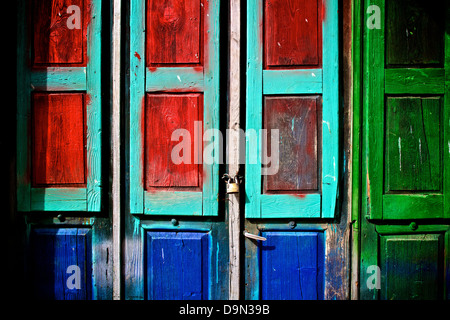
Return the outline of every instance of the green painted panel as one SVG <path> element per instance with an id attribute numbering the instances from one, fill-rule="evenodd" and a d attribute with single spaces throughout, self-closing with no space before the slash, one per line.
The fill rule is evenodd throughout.
<path id="1" fill-rule="evenodd" d="M 385 192 L 396 191 L 440 191 L 442 178 L 441 153 L 441 123 L 440 119 L 441 111 L 441 97 L 426 98 L 416 97 L 388 97 L 386 104 L 386 142 L 385 181 Z"/>
<path id="2" fill-rule="evenodd" d="M 381 299 L 388 300 L 434 300 L 442 298 L 444 283 L 443 279 L 444 273 L 444 238 L 442 234 L 410 234 L 408 235 L 385 235 L 380 237 L 381 285 Z"/>
<path id="3" fill-rule="evenodd" d="M 415 65 L 420 64 L 425 65 L 442 63 L 443 53 L 443 37 L 445 20 L 444 11 L 445 1 L 399 0 L 393 1 L 386 1 L 386 59 L 388 65 Z"/>
<path id="4" fill-rule="evenodd" d="M 445 81 L 444 83 L 445 70 L 440 68 L 433 68 L 411 69 L 398 68 L 394 69 L 385 69 L 385 90 L 386 94 L 443 94 L 445 89 Z"/>

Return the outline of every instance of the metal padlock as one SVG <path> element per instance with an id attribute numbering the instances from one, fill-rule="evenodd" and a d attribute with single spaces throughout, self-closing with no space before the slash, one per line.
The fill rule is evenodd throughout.
<path id="1" fill-rule="evenodd" d="M 226 190 L 227 194 L 239 193 L 239 181 L 237 177 L 233 177 L 235 178 L 230 178 L 227 182 L 227 186 Z"/>

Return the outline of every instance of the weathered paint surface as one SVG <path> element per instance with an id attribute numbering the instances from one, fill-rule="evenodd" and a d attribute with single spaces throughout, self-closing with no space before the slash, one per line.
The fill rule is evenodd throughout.
<path id="1" fill-rule="evenodd" d="M 101 207 L 101 126 L 101 40 L 101 0 L 68 2 L 62 1 L 24 1 L 24 6 L 20 9 L 25 21 L 23 29 L 19 29 L 19 46 L 17 118 L 17 151 L 18 211 L 80 211 L 99 212 Z M 85 191 L 81 199 L 79 193 L 67 192 L 60 186 L 77 187 Z M 44 190 L 39 189 L 52 186 L 51 193 L 60 199 L 43 198 Z M 77 6 L 81 12 L 72 11 L 71 5 Z M 66 200 L 61 200 L 63 196 L 67 196 Z M 24 28 L 30 23 L 29 29 Z"/>
<path id="2" fill-rule="evenodd" d="M 436 2 L 433 6 L 419 1 L 393 1 L 375 0 L 361 2 L 362 21 L 366 21 L 371 12 L 364 12 L 368 5 L 375 5 L 380 8 L 380 29 L 363 28 L 363 62 L 356 66 L 361 71 L 363 92 L 360 98 L 362 118 L 362 139 L 361 170 L 363 178 L 361 182 L 361 215 L 358 221 L 361 225 L 359 294 L 361 299 L 408 299 L 431 300 L 449 299 L 449 226 L 445 224 L 449 213 L 449 187 L 448 178 L 449 158 L 447 153 L 449 108 L 448 86 L 450 41 L 449 28 L 450 6 L 448 2 Z M 381 276 L 379 286 L 375 286 L 377 273 Z"/>
<path id="3" fill-rule="evenodd" d="M 84 98 L 84 94 L 47 94 L 37 93 L 33 95 L 33 111 L 32 115 L 33 121 L 32 164 L 33 182 L 33 186 L 43 185 L 45 186 L 54 185 L 60 185 L 85 184 L 85 156 L 84 147 L 85 143 Z"/>
<path id="4" fill-rule="evenodd" d="M 29 275 L 31 281 L 30 288 L 32 292 L 31 296 L 35 299 L 68 300 L 83 300 L 92 299 L 92 233 L 90 229 L 86 228 L 35 228 L 31 231 L 30 242 L 30 264 L 28 265 Z"/>
<path id="5" fill-rule="evenodd" d="M 145 189 L 157 191 L 159 187 L 168 190 L 174 190 L 178 187 L 201 189 L 201 168 L 200 164 L 202 148 L 202 131 L 201 122 L 203 110 L 203 95 L 198 93 L 177 95 L 171 94 L 147 94 L 146 101 L 145 142 Z M 181 133 L 173 136 L 177 129 Z"/>
<path id="6" fill-rule="evenodd" d="M 261 284 L 261 299 L 266 300 L 321 300 L 324 296 L 323 285 L 324 287 L 324 241 L 322 233 L 314 232 L 270 231 L 265 231 L 260 234 L 268 240 L 260 244 Z"/>
<path id="7" fill-rule="evenodd" d="M 210 260 L 211 242 L 210 235 L 205 232 L 177 232 L 167 230 L 167 231 L 146 231 L 145 253 L 146 271 L 145 270 L 146 282 L 146 299 L 153 300 L 207 300 L 209 297 L 209 288 L 212 284 L 210 275 L 212 266 Z"/>
<path id="8" fill-rule="evenodd" d="M 321 96 L 321 108 L 316 108 L 317 123 L 313 125 L 310 118 L 304 116 L 298 119 L 297 128 L 306 128 L 310 135 L 301 135 L 302 140 L 308 138 L 307 144 L 312 148 L 295 149 L 292 139 L 280 140 L 281 149 L 280 160 L 281 174 L 285 174 L 301 162 L 303 167 L 294 170 L 291 179 L 298 179 L 295 186 L 278 185 L 272 188 L 285 191 L 293 191 L 308 190 L 312 193 L 305 197 L 281 197 L 277 194 L 263 194 L 262 185 L 270 191 L 270 185 L 274 177 L 267 177 L 268 185 L 263 181 L 260 158 L 263 154 L 259 140 L 256 144 L 248 137 L 246 143 L 246 218 L 321 217 L 332 218 L 335 214 L 337 194 L 339 159 L 338 108 L 339 104 L 338 89 L 338 28 L 337 1 L 324 2 L 320 1 L 267 1 L 263 4 L 257 1 L 249 0 L 247 4 L 247 37 L 249 42 L 247 46 L 247 90 L 246 129 L 258 132 L 266 126 L 274 125 L 267 122 L 271 114 L 271 103 L 277 99 L 268 94 L 277 94 L 290 101 L 305 99 L 301 94 Z M 299 174 L 312 186 L 299 185 Z M 294 126 L 283 124 L 281 131 L 296 127 L 294 119 Z M 276 203 L 272 206 L 265 203 Z M 257 158 L 256 164 L 252 158 Z M 320 207 L 319 211 L 313 208 Z"/>

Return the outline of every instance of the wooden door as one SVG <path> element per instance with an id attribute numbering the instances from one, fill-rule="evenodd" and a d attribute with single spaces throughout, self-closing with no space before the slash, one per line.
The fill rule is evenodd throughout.
<path id="1" fill-rule="evenodd" d="M 447 220 L 450 216 L 449 199 L 450 185 L 449 128 L 450 102 L 449 90 L 450 62 L 450 38 L 449 31 L 450 1 L 438 1 L 434 2 L 377 0 L 364 2 L 363 45 L 363 120 L 362 215 L 363 233 L 361 239 L 361 297 L 365 299 L 440 299 L 448 297 L 449 237 Z"/>
<path id="2" fill-rule="evenodd" d="M 227 276 L 228 246 L 223 206 L 219 194 L 219 163 L 215 157 L 219 156 L 219 118 L 221 110 L 219 80 L 219 15 L 221 7 L 219 0 L 170 0 L 166 1 L 148 0 L 132 0 L 130 4 L 129 31 L 130 38 L 129 65 L 129 117 L 127 123 L 128 140 L 127 145 L 128 164 L 127 199 L 129 203 L 125 215 L 125 244 L 124 249 L 125 299 L 181 300 L 200 299 L 227 299 Z M 215 149 L 212 160 L 211 153 L 206 151 Z"/>
<path id="3" fill-rule="evenodd" d="M 102 1 L 98 0 L 25 0 L 19 2 L 17 69 L 17 213 L 25 224 L 26 280 L 31 298 L 46 299 L 112 299 L 110 268 L 108 264 L 110 244 L 110 220 L 102 205 L 102 176 L 101 59 Z"/>
<path id="4" fill-rule="evenodd" d="M 331 292 L 335 285 L 331 276 L 325 277 L 326 273 L 335 268 L 332 256 L 338 256 L 330 238 L 341 227 L 336 227 L 339 169 L 339 118 L 338 1 L 331 0 L 315 1 L 247 0 L 247 59 L 246 114 L 245 224 L 246 232 L 260 236 L 266 240 L 245 239 L 245 299 L 268 299 L 315 300 L 337 298 Z M 271 156 L 271 162 L 267 163 L 264 155 Z"/>

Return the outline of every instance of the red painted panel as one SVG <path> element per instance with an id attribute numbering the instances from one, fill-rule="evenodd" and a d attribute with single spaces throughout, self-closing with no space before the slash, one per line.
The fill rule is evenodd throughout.
<path id="1" fill-rule="evenodd" d="M 43 185 L 50 186 L 80 184 L 85 184 L 85 135 L 84 94 L 80 93 L 35 93 L 33 96 L 33 131 L 32 161 L 33 183 L 36 186 Z"/>
<path id="2" fill-rule="evenodd" d="M 202 7 L 201 0 L 147 0 L 147 39 L 146 48 L 148 65 L 169 64 L 200 64 L 202 59 L 201 55 L 202 41 Z"/>
<path id="3" fill-rule="evenodd" d="M 191 93 L 189 94 L 147 94 L 145 118 L 145 186 L 147 190 L 154 188 L 173 188 L 200 187 L 201 182 L 199 161 L 195 157 L 195 139 L 199 141 L 197 150 L 202 150 L 202 124 L 198 124 L 199 132 L 195 135 L 195 121 L 202 121 L 203 107 L 202 93 Z M 178 129 L 184 129 L 186 134 L 182 137 L 176 136 L 172 142 L 172 133 Z M 186 162 L 178 163 L 173 161 L 172 153 L 175 147 L 174 156 L 179 159 L 186 156 Z"/>
<path id="4" fill-rule="evenodd" d="M 286 191 L 309 191 L 318 190 L 318 170 L 319 148 L 318 144 L 320 132 L 319 131 L 318 121 L 321 117 L 320 111 L 321 107 L 320 96 L 293 96 L 289 97 L 266 97 L 264 109 L 264 128 L 268 129 L 268 135 L 271 129 L 279 129 L 279 169 L 277 174 L 265 176 L 264 181 L 265 191 L 271 192 Z M 268 138 L 268 155 L 274 157 L 270 153 L 272 142 Z"/>
<path id="5" fill-rule="evenodd" d="M 322 31 L 321 5 L 322 0 L 265 0 L 264 14 L 265 68 L 276 67 L 312 66 L 317 67 L 321 65 Z"/>
<path id="6" fill-rule="evenodd" d="M 85 63 L 86 47 L 86 32 L 85 21 L 86 19 L 83 0 L 33 0 L 33 10 L 34 44 L 34 64 L 81 64 Z M 76 6 L 81 9 L 78 16 L 77 11 L 67 10 L 71 6 Z M 77 24 L 78 20 L 81 23 Z"/>

